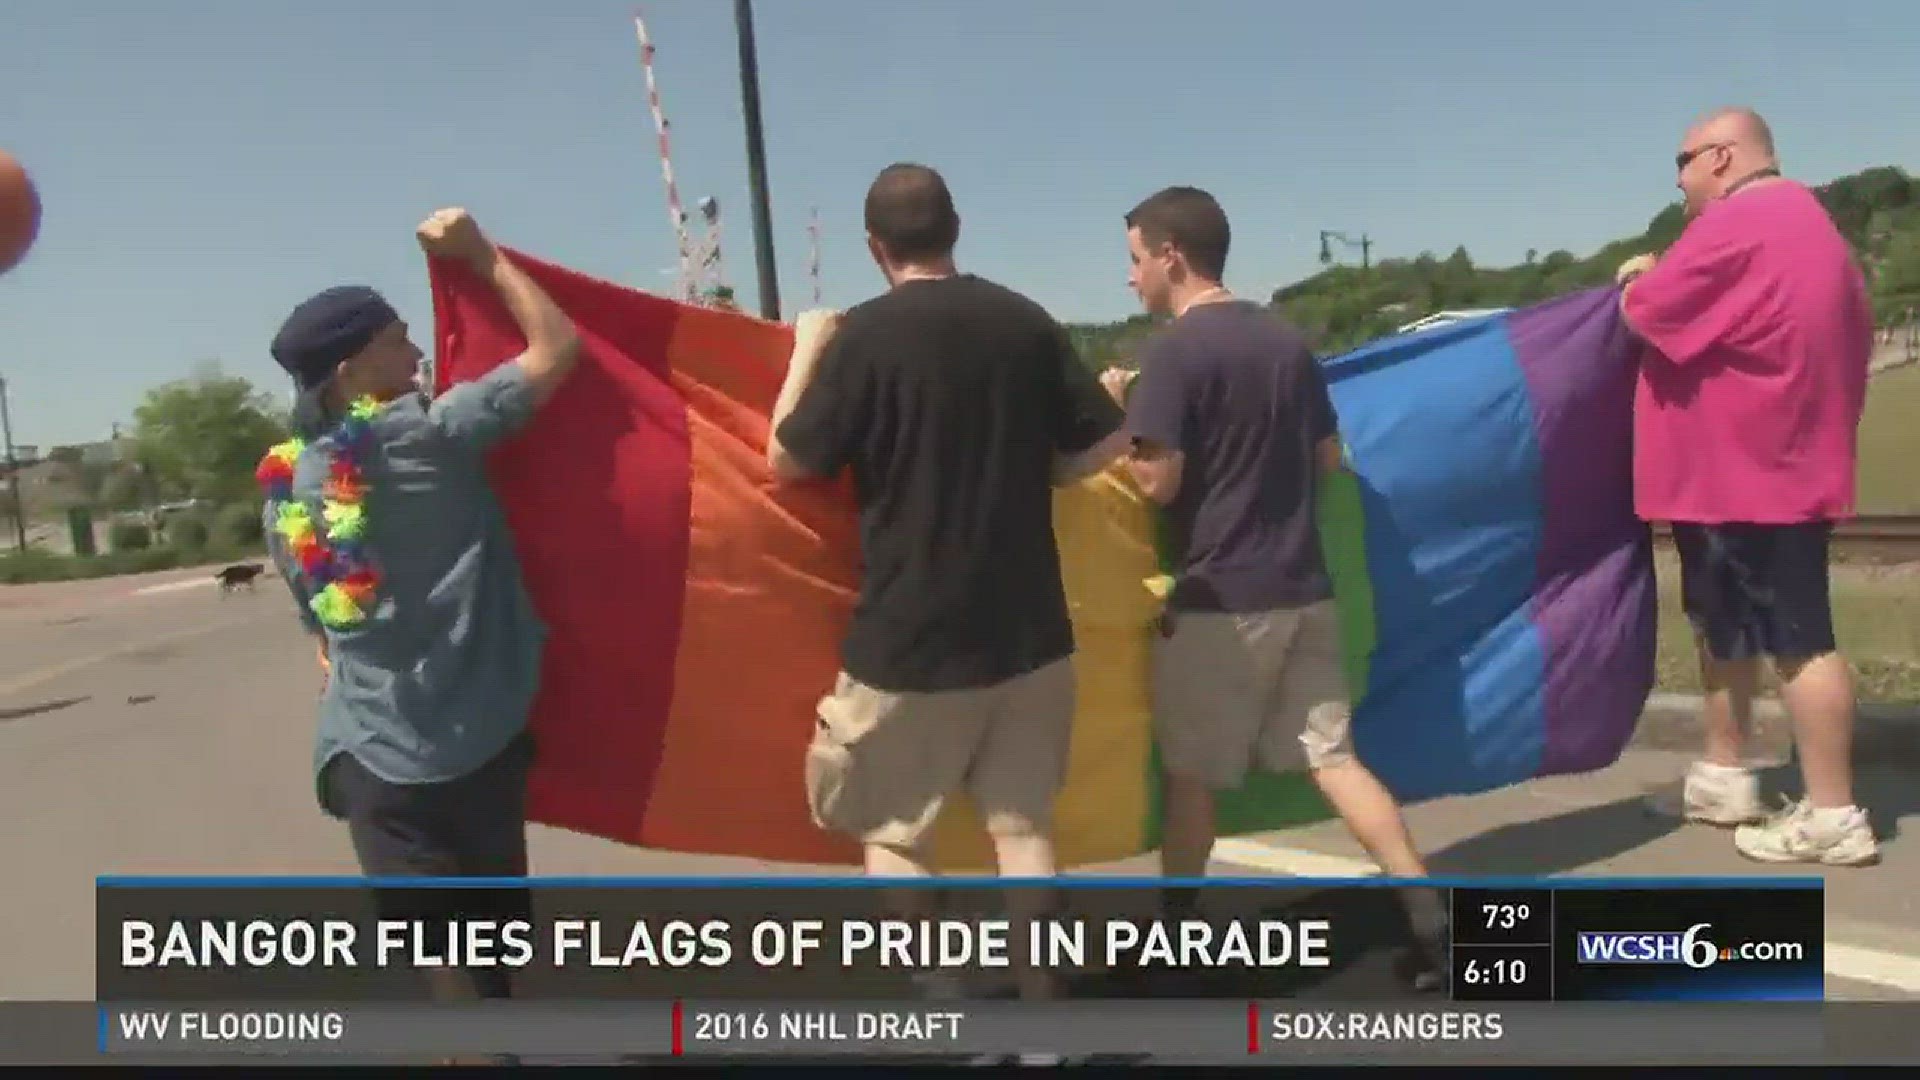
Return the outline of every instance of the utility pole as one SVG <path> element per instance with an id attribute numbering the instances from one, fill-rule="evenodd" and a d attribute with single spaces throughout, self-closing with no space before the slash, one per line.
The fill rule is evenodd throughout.
<path id="1" fill-rule="evenodd" d="M 16 544 L 19 551 L 26 551 L 27 541 L 19 465 L 12 440 L 7 385 L 5 378 L 0 376 L 0 433 L 3 437 L 9 487 L 11 494 L 11 505 L 15 524 Z"/>
<path id="2" fill-rule="evenodd" d="M 757 68 L 757 56 L 753 28 L 751 0 L 734 0 L 742 99 L 752 199 L 757 272 L 759 280 L 761 316 L 770 321 L 780 321 L 780 303 L 775 261 Z"/>
<path id="3" fill-rule="evenodd" d="M 1323 230 L 1319 232 L 1320 242 L 1320 250 L 1319 259 L 1322 264 L 1329 264 L 1334 261 L 1329 242 L 1338 242 L 1351 247 L 1358 247 L 1362 254 L 1362 269 L 1370 269 L 1370 250 L 1373 243 L 1370 237 L 1363 233 L 1357 240 L 1340 232 Z"/>

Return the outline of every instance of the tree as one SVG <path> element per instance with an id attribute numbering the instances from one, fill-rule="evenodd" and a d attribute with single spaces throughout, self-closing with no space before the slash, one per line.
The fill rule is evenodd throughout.
<path id="1" fill-rule="evenodd" d="M 1645 233 L 1648 250 L 1657 252 L 1664 249 L 1677 240 L 1685 228 L 1686 220 L 1683 204 L 1677 202 L 1670 204 L 1651 220 Z"/>
<path id="2" fill-rule="evenodd" d="M 249 497 L 253 491 L 253 472 L 264 450 L 288 434 L 282 411 L 270 396 L 260 393 L 244 378 L 223 375 L 214 367 L 186 379 L 151 389 L 134 413 L 135 459 L 149 470 L 161 495 L 225 501 Z"/>
<path id="3" fill-rule="evenodd" d="M 1367 269 L 1349 265 L 1333 266 L 1276 290 L 1269 300 L 1326 352 L 1342 351 L 1444 308 L 1524 305 L 1577 290 L 1610 284 L 1619 263 L 1632 256 L 1668 250 L 1688 224 L 1682 204 L 1675 201 L 1659 208 L 1639 234 L 1622 237 L 1582 257 L 1566 250 L 1529 247 L 1524 262 L 1512 267 L 1476 266 L 1464 246 L 1443 259 L 1428 250 L 1415 256 L 1384 256 Z M 1920 304 L 1920 180 L 1895 167 L 1880 167 L 1835 180 L 1819 189 L 1821 201 L 1867 267 L 1874 304 L 1882 320 L 1904 319 L 1908 306 Z M 1086 356 L 1123 354 L 1135 331 L 1128 323 L 1072 327 L 1076 343 Z"/>
<path id="4" fill-rule="evenodd" d="M 134 510 L 142 508 L 148 500 L 141 474 L 135 469 L 118 469 L 112 471 L 104 480 L 98 493 L 97 504 L 111 510 Z"/>

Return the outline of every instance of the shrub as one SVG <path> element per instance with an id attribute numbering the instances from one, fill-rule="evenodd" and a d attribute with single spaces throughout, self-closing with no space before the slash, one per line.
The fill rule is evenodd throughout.
<path id="1" fill-rule="evenodd" d="M 14 585 L 87 579 L 173 569 L 183 564 L 182 552 L 169 548 L 138 548 L 119 550 L 109 554 L 94 556 L 59 555 L 41 550 L 31 550 L 0 555 L 0 584 Z"/>
<path id="2" fill-rule="evenodd" d="M 77 576 L 80 568 L 76 565 L 80 560 L 59 556 L 36 548 L 0 554 L 0 583 L 12 585 L 49 581 L 70 580 Z"/>
<path id="3" fill-rule="evenodd" d="M 198 551 L 207 547 L 212 535 L 212 529 L 206 517 L 201 515 L 180 515 L 167 523 L 166 535 L 169 546 L 182 551 Z"/>
<path id="4" fill-rule="evenodd" d="M 258 504 L 242 503 L 228 505 L 220 511 L 216 533 L 216 542 L 223 544 L 229 544 L 239 548 L 246 548 L 261 544 L 264 540 L 264 529 L 262 519 L 262 509 Z"/>
<path id="5" fill-rule="evenodd" d="M 120 521 L 112 524 L 109 530 L 109 547 L 111 552 L 118 553 L 148 550 L 152 545 L 152 533 L 149 527 L 143 523 L 132 521 Z"/>
<path id="6" fill-rule="evenodd" d="M 178 549 L 162 547 L 145 550 L 117 553 L 76 561 L 85 564 L 77 576 L 91 578 L 153 572 L 178 568 L 184 562 Z"/>

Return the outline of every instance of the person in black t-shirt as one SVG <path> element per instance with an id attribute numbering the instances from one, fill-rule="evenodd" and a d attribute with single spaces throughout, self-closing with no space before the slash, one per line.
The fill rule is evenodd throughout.
<path id="1" fill-rule="evenodd" d="M 891 288 L 840 316 L 810 311 L 797 323 L 795 352 L 774 414 L 768 461 L 782 478 L 831 477 L 851 468 L 860 510 L 864 571 L 859 598 L 843 646 L 843 673 L 822 701 L 806 767 L 810 809 L 819 826 L 854 836 L 865 845 L 867 871 L 879 876 L 928 875 L 922 847 L 948 796 L 965 788 L 980 811 L 1004 875 L 1047 878 L 1055 874 L 1052 804 L 1064 778 L 1074 704 L 1073 639 L 1052 523 L 1053 488 L 1103 469 L 1124 450 L 1123 414 L 1078 357 L 1063 329 L 1039 305 L 1004 287 L 957 271 L 952 257 L 960 223 L 943 179 L 924 165 L 894 165 L 879 173 L 865 200 L 869 248 Z"/>

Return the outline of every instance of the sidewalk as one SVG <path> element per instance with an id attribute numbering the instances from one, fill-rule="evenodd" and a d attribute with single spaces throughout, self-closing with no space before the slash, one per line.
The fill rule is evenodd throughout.
<path id="1" fill-rule="evenodd" d="M 1875 768 L 1920 772 L 1920 709 L 1864 703 L 1857 712 L 1854 731 L 1854 757 L 1857 762 L 1872 763 Z M 1650 697 L 1631 745 L 1636 750 L 1695 751 L 1701 743 L 1699 716 L 1701 697 L 1695 694 L 1655 693 Z M 1756 759 L 1772 764 L 1786 764 L 1792 760 L 1791 726 L 1781 702 L 1772 698 L 1755 701 L 1752 753 Z"/>
<path id="2" fill-rule="evenodd" d="M 1677 803 L 1679 782 L 1690 753 L 1633 748 L 1614 767 L 1589 775 L 1547 779 L 1484 795 L 1438 800 L 1408 808 L 1409 824 L 1435 875 L 1722 877 L 1822 875 L 1826 880 L 1827 968 L 1833 997 L 1920 1000 L 1920 842 L 1904 833 L 1920 808 L 1920 786 L 1910 772 L 1867 759 L 1858 781 L 1859 798 L 1872 814 L 1883 845 L 1881 865 L 1860 869 L 1758 865 L 1738 855 L 1727 831 L 1682 823 L 1659 808 Z M 1378 872 L 1336 820 L 1279 832 L 1221 840 L 1214 856 L 1219 862 L 1295 876 L 1340 876 Z M 1763 774 L 1767 795 L 1798 788 L 1791 769 L 1774 768 Z"/>

